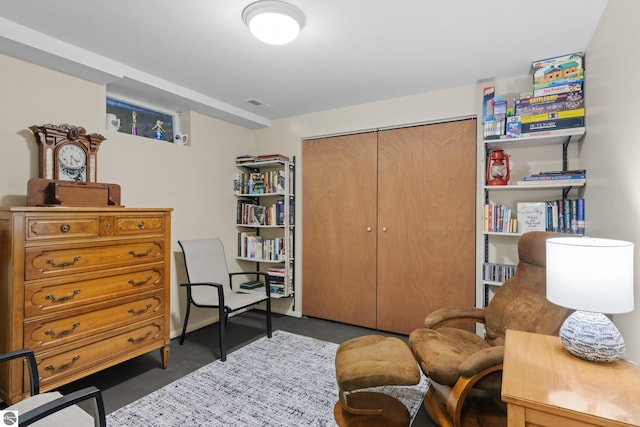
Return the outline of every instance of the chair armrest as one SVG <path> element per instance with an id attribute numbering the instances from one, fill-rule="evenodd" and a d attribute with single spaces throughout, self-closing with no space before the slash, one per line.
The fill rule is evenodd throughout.
<path id="1" fill-rule="evenodd" d="M 3 362 L 19 358 L 26 358 L 29 373 L 30 389 L 31 396 L 36 395 L 40 393 L 39 386 L 39 378 L 35 356 L 32 350 L 26 349 L 22 349 L 0 355 L 0 362 Z"/>
<path id="2" fill-rule="evenodd" d="M 96 427 L 106 427 L 106 418 L 103 399 L 100 391 L 98 388 L 91 386 L 63 396 L 19 415 L 19 423 L 20 427 L 29 425 L 59 411 L 64 408 L 69 407 L 86 400 L 94 399 L 94 418 Z M 70 425 L 73 425 L 73 420 L 70 420 Z"/>
<path id="3" fill-rule="evenodd" d="M 504 346 L 493 346 L 495 347 L 486 348 L 473 354 L 463 361 L 459 366 L 459 371 L 463 376 L 472 377 L 478 373 L 491 367 L 502 365 L 504 357 Z"/>
<path id="4" fill-rule="evenodd" d="M 263 277 L 265 281 L 265 284 L 266 294 L 269 298 L 270 296 L 270 281 L 268 273 L 267 273 L 263 271 L 242 271 L 240 272 L 233 272 L 229 273 L 230 283 L 232 290 L 233 288 L 233 283 L 232 279 L 234 276 L 243 275 L 258 275 Z"/>
<path id="5" fill-rule="evenodd" d="M 211 282 L 204 282 L 200 283 L 184 283 L 179 285 L 187 288 L 187 296 L 189 301 L 192 301 L 191 288 L 195 286 L 205 286 L 216 287 L 218 295 L 218 300 L 220 304 L 220 308 L 225 306 L 224 292 L 223 285 L 219 283 Z"/>
<path id="6" fill-rule="evenodd" d="M 468 307 L 445 307 L 434 311 L 427 316 L 424 321 L 425 328 L 436 329 L 451 321 L 467 320 L 471 320 L 478 323 L 484 323 L 484 308 Z"/>

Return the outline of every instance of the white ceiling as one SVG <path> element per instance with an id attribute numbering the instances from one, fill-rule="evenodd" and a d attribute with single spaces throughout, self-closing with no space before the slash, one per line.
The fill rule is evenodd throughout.
<path id="1" fill-rule="evenodd" d="M 0 52 L 106 84 L 109 93 L 178 110 L 191 109 L 251 128 L 269 126 L 271 120 L 302 114 L 471 84 L 490 79 L 528 74 L 531 61 L 585 50 L 608 0 L 538 0 L 534 2 L 506 0 L 289 0 L 305 13 L 307 22 L 297 40 L 286 46 L 273 46 L 261 43 L 250 34 L 241 17 L 242 9 L 253 0 L 3 0 L 0 4 Z M 267 105 L 255 106 L 248 102 L 252 98 Z"/>

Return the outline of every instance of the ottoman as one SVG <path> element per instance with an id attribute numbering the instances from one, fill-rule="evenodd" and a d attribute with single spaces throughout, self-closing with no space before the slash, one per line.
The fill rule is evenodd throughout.
<path id="1" fill-rule="evenodd" d="M 338 347 L 335 360 L 336 378 L 339 388 L 339 399 L 334 408 L 334 418 L 341 427 L 350 426 L 409 426 L 410 416 L 406 406 L 393 397 L 379 392 L 357 390 L 373 387 L 392 385 L 409 386 L 417 384 L 420 380 L 420 370 L 410 348 L 400 339 L 378 335 L 368 335 L 346 341 Z"/>

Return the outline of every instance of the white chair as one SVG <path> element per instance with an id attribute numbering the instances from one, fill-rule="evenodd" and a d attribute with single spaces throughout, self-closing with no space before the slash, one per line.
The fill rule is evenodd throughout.
<path id="1" fill-rule="evenodd" d="M 268 273 L 259 271 L 229 273 L 227 266 L 223 245 L 219 238 L 213 239 L 187 240 L 180 240 L 178 244 L 182 247 L 189 283 L 179 285 L 186 287 L 188 303 L 180 343 L 183 344 L 189 317 L 191 305 L 198 307 L 217 308 L 219 312 L 219 342 L 222 362 L 226 360 L 225 330 L 229 314 L 248 308 L 262 302 L 266 303 L 267 336 L 272 338 L 270 286 Z M 264 292 L 241 292 L 232 286 L 233 276 L 255 275 L 264 279 Z"/>
<path id="2" fill-rule="evenodd" d="M 0 355 L 0 362 L 7 362 L 14 359 L 26 358 L 29 376 L 30 396 L 2 410 L 5 411 L 18 411 L 18 427 L 30 425 L 41 427 L 78 427 L 85 426 L 106 427 L 106 419 L 104 405 L 100 390 L 92 386 L 64 395 L 56 391 L 44 393 L 40 393 L 38 372 L 34 352 L 26 349 Z M 76 405 L 86 400 L 93 400 L 93 416 Z M 5 418 L 3 425 L 10 425 Z"/>

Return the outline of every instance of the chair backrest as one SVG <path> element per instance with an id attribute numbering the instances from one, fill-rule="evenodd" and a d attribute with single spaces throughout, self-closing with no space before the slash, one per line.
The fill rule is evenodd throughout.
<path id="1" fill-rule="evenodd" d="M 520 237 L 518 244 L 519 261 L 515 275 L 506 281 L 496 293 L 487 307 L 485 312 L 486 332 L 486 341 L 492 345 L 504 345 L 506 328 L 549 335 L 557 335 L 563 321 L 574 311 L 554 304 L 546 300 L 546 240 L 551 237 L 566 236 L 566 234 L 546 232 L 529 232 Z"/>
<path id="2" fill-rule="evenodd" d="M 219 238 L 211 239 L 187 240 L 178 240 L 183 251 L 185 264 L 189 283 L 197 283 L 210 282 L 223 284 L 226 293 L 231 291 L 228 272 L 223 244 Z M 217 293 L 215 288 L 203 286 L 194 286 L 192 289 L 192 298 L 196 304 L 209 305 L 217 305 Z"/>

